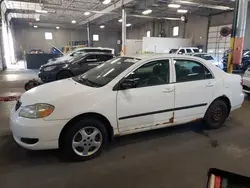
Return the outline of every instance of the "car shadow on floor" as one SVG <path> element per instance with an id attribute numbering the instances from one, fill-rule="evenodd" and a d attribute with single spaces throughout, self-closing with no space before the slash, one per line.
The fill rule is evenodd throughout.
<path id="1" fill-rule="evenodd" d="M 33 151 L 22 148 L 16 144 L 11 135 L 7 135 L 3 136 L 0 136 L 0 168 L 5 166 L 6 167 L 10 165 L 33 166 L 39 165 L 54 164 L 68 162 L 60 157 L 60 153 L 59 150 L 53 150 Z M 209 133 L 210 135 L 210 130 L 205 130 L 202 121 L 198 122 L 191 123 L 170 127 L 148 131 L 133 134 L 114 138 L 114 139 L 107 149 L 107 153 L 104 155 L 108 155 L 108 152 L 113 150 L 116 148 L 123 147 L 127 145 L 150 141 L 151 140 L 160 138 L 167 137 L 174 135 L 178 136 L 178 134 L 189 132 L 193 132 L 200 135 L 208 138 L 211 143 L 212 148 L 217 146 L 217 141 L 210 138 Z"/>

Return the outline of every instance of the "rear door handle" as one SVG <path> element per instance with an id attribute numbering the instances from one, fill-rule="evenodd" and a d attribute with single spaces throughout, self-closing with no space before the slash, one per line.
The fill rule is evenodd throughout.
<path id="1" fill-rule="evenodd" d="M 213 87 L 215 85 L 211 83 L 208 83 L 207 85 L 206 83 L 206 87 Z"/>
<path id="2" fill-rule="evenodd" d="M 162 89 L 162 92 L 165 93 L 170 93 L 174 91 L 174 89 L 172 88 L 166 88 Z"/>

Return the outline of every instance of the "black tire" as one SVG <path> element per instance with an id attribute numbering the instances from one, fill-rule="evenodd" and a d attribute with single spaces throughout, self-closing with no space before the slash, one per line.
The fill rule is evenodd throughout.
<path id="1" fill-rule="evenodd" d="M 27 82 L 24 86 L 24 89 L 27 91 L 33 88 L 38 86 L 39 84 L 38 83 L 33 81 L 31 81 Z"/>
<path id="2" fill-rule="evenodd" d="M 59 148 L 63 156 L 62 157 L 68 160 L 81 161 L 89 160 L 99 156 L 107 144 L 108 138 L 108 134 L 104 124 L 101 121 L 94 119 L 87 118 L 79 121 L 75 123 L 69 128 L 67 130 L 62 136 L 61 140 L 60 138 Z M 83 128 L 93 127 L 99 130 L 101 134 L 102 138 L 102 140 L 101 144 L 99 148 L 96 152 L 91 155 L 87 156 L 81 156 L 74 151 L 73 146 L 73 142 L 78 132 L 79 131 L 85 129 Z M 83 146 L 79 146 L 79 149 L 84 149 Z M 84 138 L 82 136 L 82 141 L 80 142 L 83 142 Z"/>
<path id="3" fill-rule="evenodd" d="M 224 123 L 228 116 L 229 110 L 226 104 L 223 100 L 215 100 L 210 106 L 207 111 L 204 118 L 207 128 L 212 129 L 217 129 L 223 126 Z"/>
<path id="4" fill-rule="evenodd" d="M 56 80 L 59 80 L 73 77 L 73 74 L 69 71 L 62 71 L 58 73 L 56 77 Z"/>

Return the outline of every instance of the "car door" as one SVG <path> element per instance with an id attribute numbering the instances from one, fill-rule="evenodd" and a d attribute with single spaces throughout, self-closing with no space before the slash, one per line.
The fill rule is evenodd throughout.
<path id="1" fill-rule="evenodd" d="M 180 49 L 178 53 L 179 54 L 185 54 L 186 53 L 185 49 Z"/>
<path id="2" fill-rule="evenodd" d="M 92 54 L 87 56 L 79 63 L 79 69 L 80 73 L 83 73 L 99 65 L 99 60 L 97 56 L 98 55 Z"/>
<path id="3" fill-rule="evenodd" d="M 135 84 L 134 87 L 122 90 L 118 90 L 117 97 L 117 116 L 119 128 L 119 131 L 123 133 L 130 132 L 134 132 L 139 131 L 143 129 L 147 129 L 170 125 L 172 122 L 174 103 L 174 84 L 171 84 L 171 68 L 169 59 L 161 59 L 146 63 L 135 70 L 128 75 L 123 79 L 134 80 Z"/>
<path id="4" fill-rule="evenodd" d="M 200 62 L 192 60 L 180 59 L 174 59 L 174 65 L 176 81 L 175 86 L 175 114 L 174 118 L 177 123 L 183 123 L 204 117 L 204 115 L 208 106 L 213 100 L 214 87 L 216 83 L 216 81 L 211 71 L 205 66 Z"/>

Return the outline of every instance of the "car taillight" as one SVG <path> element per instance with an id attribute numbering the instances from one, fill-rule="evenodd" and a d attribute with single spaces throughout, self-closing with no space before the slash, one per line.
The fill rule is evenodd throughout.
<path id="1" fill-rule="evenodd" d="M 243 80 L 242 78 L 240 82 L 241 86 L 243 86 Z"/>

